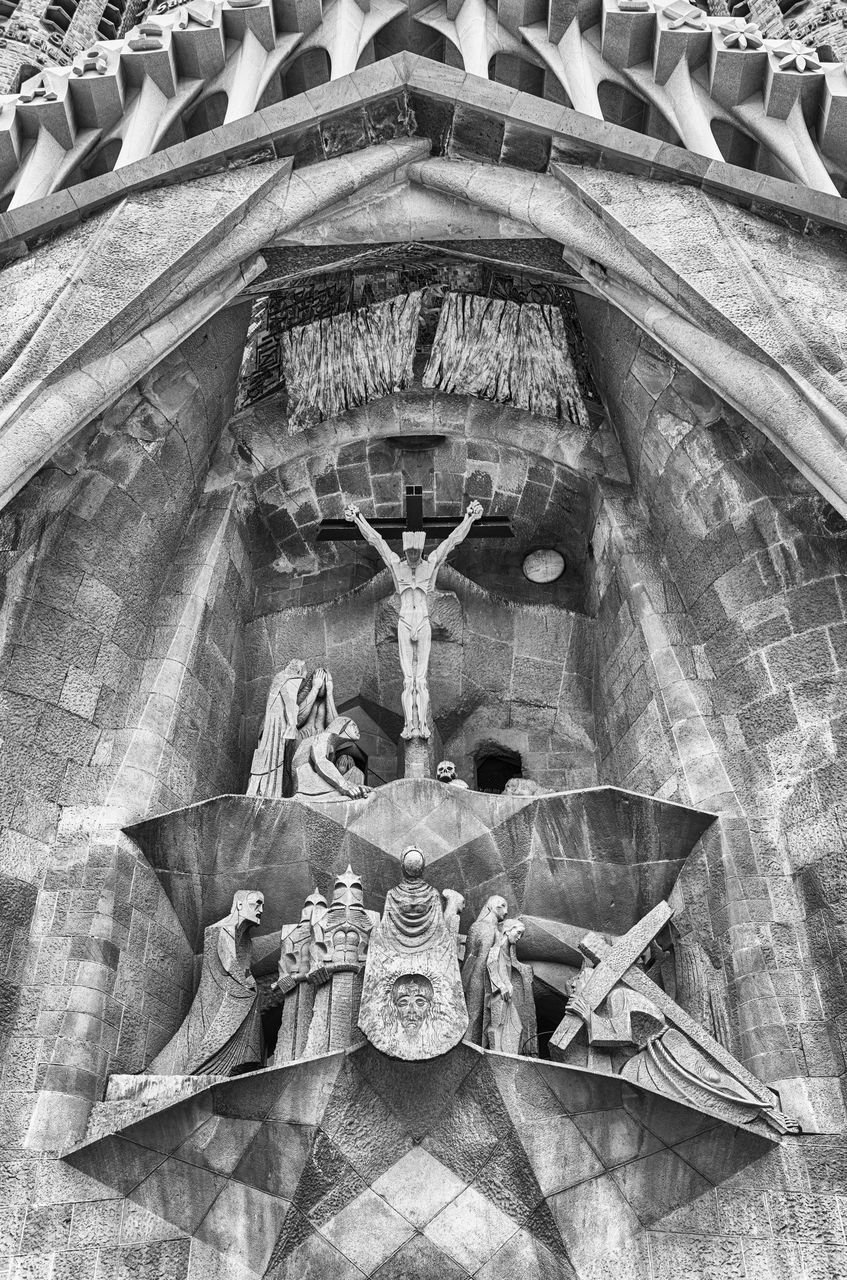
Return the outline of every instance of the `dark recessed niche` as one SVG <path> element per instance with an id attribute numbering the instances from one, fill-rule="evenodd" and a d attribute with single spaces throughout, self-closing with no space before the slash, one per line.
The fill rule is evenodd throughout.
<path id="1" fill-rule="evenodd" d="M 523 776 L 520 755 L 504 747 L 486 747 L 475 757 L 476 773 L 476 786 L 478 791 L 498 794 L 502 794 L 507 783 L 510 779 Z"/>
<path id="2" fill-rule="evenodd" d="M 392 435 L 384 437 L 385 442 L 392 447 L 404 451 L 419 452 L 437 448 L 445 442 L 447 436 L 438 434 L 405 434 L 403 435 Z"/>

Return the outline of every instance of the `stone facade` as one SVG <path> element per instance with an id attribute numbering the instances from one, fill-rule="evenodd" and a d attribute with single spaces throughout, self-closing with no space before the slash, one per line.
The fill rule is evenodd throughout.
<path id="1" fill-rule="evenodd" d="M 839 199 L 658 144 L 558 107 L 557 133 L 512 90 L 507 115 L 502 90 L 412 57 L 369 64 L 393 108 L 356 73 L 324 87 L 335 105 L 305 93 L 296 130 L 262 111 L 161 152 L 3 215 L 0 513 L 0 1280 L 288 1280 L 330 1277 L 627 1280 L 835 1280 L 847 1272 L 847 1022 L 843 803 L 847 661 L 844 215 Z M 267 726 L 268 758 L 307 760 L 319 786 L 247 792 L 272 682 L 296 663 L 289 738 Z M 390 555 L 432 549 L 477 501 L 484 519 L 454 551 L 426 605 L 397 599 Z M 432 713 L 405 738 L 398 626 L 421 643 Z M 343 533 L 348 503 L 385 533 L 387 553 Z M 535 552 L 563 572 L 549 583 L 523 570 Z M 465 788 L 434 776 L 446 758 Z"/>

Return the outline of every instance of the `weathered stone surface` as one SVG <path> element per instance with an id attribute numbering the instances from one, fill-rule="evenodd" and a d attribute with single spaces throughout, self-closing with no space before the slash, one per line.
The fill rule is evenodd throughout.
<path id="1" fill-rule="evenodd" d="M 370 908 L 381 907 L 386 891 L 396 882 L 397 864 L 403 849 L 416 839 L 426 844 L 428 876 L 436 888 L 456 888 L 465 896 L 468 912 L 478 912 L 489 893 L 478 886 L 501 886 L 516 913 L 534 915 L 556 908 L 568 921 L 621 934 L 634 923 L 640 905 L 666 897 L 692 847 L 714 819 L 709 814 L 609 788 L 539 797 L 496 796 L 446 787 L 433 780 L 405 780 L 379 788 L 365 801 L 311 808 L 301 801 L 262 802 L 249 797 L 228 796 L 151 819 L 130 829 L 156 869 L 190 937 L 200 939 L 199 930 L 225 910 L 236 887 L 246 879 L 261 886 L 270 875 L 277 889 L 267 893 L 265 924 L 277 929 L 317 884 L 331 890 L 330 879 L 350 863 L 361 874 Z M 565 888 L 558 868 L 568 869 Z"/>

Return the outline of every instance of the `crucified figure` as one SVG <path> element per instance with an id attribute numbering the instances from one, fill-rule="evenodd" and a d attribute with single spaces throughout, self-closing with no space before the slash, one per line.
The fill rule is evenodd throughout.
<path id="1" fill-rule="evenodd" d="M 401 736 L 405 739 L 430 737 L 430 731 L 427 724 L 429 708 L 428 667 L 431 643 L 430 601 L 435 589 L 438 571 L 452 551 L 466 538 L 474 522 L 482 517 L 483 509 L 479 502 L 472 500 L 461 523 L 427 556 L 422 556 L 426 535 L 424 530 L 403 533 L 403 557 L 392 551 L 385 540 L 362 515 L 355 505 L 348 505 L 344 512 L 345 518 L 355 524 L 369 544 L 374 547 L 391 572 L 399 603 L 398 636 L 400 662 L 404 680 L 402 703 L 405 721 Z"/>

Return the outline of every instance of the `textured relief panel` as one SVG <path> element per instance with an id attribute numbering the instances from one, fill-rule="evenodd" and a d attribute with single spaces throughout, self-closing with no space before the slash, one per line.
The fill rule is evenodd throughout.
<path id="1" fill-rule="evenodd" d="M 418 292 L 291 329 L 282 337 L 282 369 L 289 392 L 289 429 L 295 432 L 375 398 L 405 389 L 411 382 L 421 300 Z"/>
<path id="2" fill-rule="evenodd" d="M 445 298 L 429 361 L 421 382 L 425 387 L 507 403 L 547 417 L 563 417 L 589 431 L 588 418 L 569 351 L 564 320 L 557 307 L 523 304 L 451 293 Z"/>

